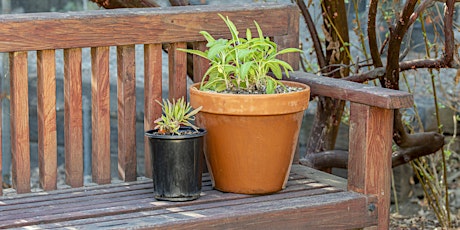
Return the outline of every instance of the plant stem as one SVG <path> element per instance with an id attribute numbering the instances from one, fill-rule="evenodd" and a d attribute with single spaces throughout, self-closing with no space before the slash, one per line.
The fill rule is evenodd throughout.
<path id="1" fill-rule="evenodd" d="M 445 155 L 444 146 L 441 147 L 441 152 L 443 175 L 443 181 L 445 192 L 444 190 L 445 200 L 445 209 L 447 216 L 447 221 L 445 227 L 451 227 L 450 209 L 449 198 L 448 188 L 447 173 L 447 164 Z M 442 134 L 443 132 L 440 119 L 439 107 L 438 102 L 437 91 L 435 81 L 435 76 L 432 69 L 428 69 L 431 77 L 431 83 L 433 91 L 433 97 L 435 109 L 436 119 L 439 133 Z M 419 17 L 422 26 L 423 36 L 424 37 L 426 53 L 428 58 L 430 58 L 430 54 L 428 44 L 428 39 L 426 35 L 425 22 L 424 24 L 423 16 L 422 13 Z"/>
<path id="2" fill-rule="evenodd" d="M 391 179 L 391 183 L 393 190 L 394 201 L 395 203 L 396 213 L 400 214 L 399 213 L 399 207 L 396 188 L 395 186 L 394 175 L 392 172 Z"/>

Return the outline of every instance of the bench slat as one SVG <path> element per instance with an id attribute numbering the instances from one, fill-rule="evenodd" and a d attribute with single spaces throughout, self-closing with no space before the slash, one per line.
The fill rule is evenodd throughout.
<path id="1" fill-rule="evenodd" d="M 31 193 L 23 194 L 14 194 L 14 195 L 7 193 L 6 196 L 0 198 L 0 211 L 5 209 L 6 206 L 10 205 L 14 205 L 28 203 L 41 202 L 51 200 L 57 200 L 70 198 L 74 197 L 89 196 L 105 193 L 109 191 L 113 192 L 125 190 L 130 190 L 137 189 L 140 187 L 144 187 L 148 186 L 152 187 L 152 181 L 153 180 L 141 177 L 138 181 L 126 182 L 119 181 L 115 181 L 111 184 L 97 185 L 93 183 L 89 184 L 84 187 L 64 189 L 60 189 L 52 191 Z M 210 186 L 211 184 L 210 178 L 209 174 L 205 173 L 204 172 L 203 177 L 203 187 Z M 311 183 L 314 181 L 303 181 L 303 183 Z M 299 180 L 299 178 L 292 178 L 296 180 Z"/>
<path id="2" fill-rule="evenodd" d="M 89 196 L 95 196 L 110 192 L 113 193 L 124 191 L 129 191 L 148 187 L 152 187 L 152 181 L 146 180 L 114 184 L 109 184 L 86 187 L 73 188 L 69 189 L 56 190 L 42 193 L 37 193 L 33 195 L 29 194 L 21 194 L 17 196 L 11 197 L 5 197 L 2 199 L 0 199 L 0 209 L 1 211 L 5 210 L 16 209 L 16 208 L 26 204 L 28 205 L 39 204 L 43 202 L 61 202 L 58 200 L 64 200 L 77 198 Z"/>
<path id="3" fill-rule="evenodd" d="M 91 206 L 91 210 L 99 204 L 110 206 L 112 202 L 119 202 L 125 200 L 136 200 L 135 196 L 142 194 L 151 194 L 151 198 L 153 198 L 152 188 L 144 185 L 144 188 L 133 190 L 121 190 L 116 192 L 111 190 L 108 192 L 107 190 L 103 193 L 94 194 L 93 197 L 86 197 L 82 196 L 68 197 L 64 199 L 43 200 L 20 204 L 21 205 L 13 205 L 2 207 L 2 216 L 0 217 L 0 221 L 12 219 L 17 219 L 28 218 L 38 216 L 44 216 L 58 214 L 64 211 L 70 211 L 70 209 L 83 210 Z M 21 212 L 17 213 L 19 209 Z"/>
<path id="4" fill-rule="evenodd" d="M 168 49 L 168 61 L 169 75 L 168 73 L 169 81 L 169 96 L 168 94 L 169 99 L 178 99 L 182 97 L 186 100 L 187 92 L 187 86 L 186 82 L 187 78 L 187 54 L 184 52 L 176 49 L 180 48 L 184 49 L 188 47 L 186 43 L 171 43 Z"/>
<path id="5" fill-rule="evenodd" d="M 100 184 L 106 184 L 111 182 L 110 163 L 110 98 L 109 67 L 109 47 L 93 47 L 91 50 L 91 61 L 92 75 L 91 79 L 92 95 L 92 174 L 93 182 Z"/>
<path id="6" fill-rule="evenodd" d="M 278 45 L 279 50 L 287 48 L 300 48 L 299 33 L 299 14 L 295 15 L 296 14 L 290 14 L 292 15 L 288 20 L 288 25 L 286 26 L 287 30 L 287 34 L 283 35 L 278 35 L 273 37 L 274 42 Z M 300 62 L 300 57 L 299 53 L 293 52 L 295 53 L 289 53 L 281 55 L 278 58 L 285 61 L 291 65 L 294 70 L 298 70 Z M 264 32 L 265 34 L 265 29 Z"/>
<path id="7" fill-rule="evenodd" d="M 161 106 L 155 101 L 161 101 L 162 97 L 162 44 L 146 44 L 144 47 L 144 131 L 150 130 L 155 127 L 154 120 L 161 116 Z M 144 137 L 145 150 L 144 153 L 145 176 L 152 179 L 152 159 L 150 151 L 150 146 L 148 138 Z"/>
<path id="8" fill-rule="evenodd" d="M 118 112 L 118 174 L 120 179 L 126 181 L 135 181 L 137 176 L 136 173 L 137 166 L 136 153 L 136 87 L 135 64 L 135 45 L 117 46 L 117 72 Z"/>
<path id="9" fill-rule="evenodd" d="M 17 191 L 17 193 L 25 193 L 30 192 L 30 160 L 29 137 L 29 122 L 28 81 L 27 58 L 27 52 L 13 52 L 9 54 L 10 72 L 10 92 L 11 100 L 10 105 L 11 119 L 11 143 L 12 165 L 12 178 L 13 186 Z"/>
<path id="10" fill-rule="evenodd" d="M 204 76 L 204 75 L 209 67 L 209 60 L 208 60 L 197 55 L 193 55 L 193 82 L 201 82 Z M 199 50 L 204 51 L 207 49 L 206 44 L 206 42 L 196 42 L 194 43 L 193 44 L 193 49 L 195 50 Z"/>
<path id="11" fill-rule="evenodd" d="M 55 57 L 55 50 L 42 50 L 37 52 L 37 87 L 38 109 L 38 149 L 39 169 L 40 185 L 45 191 L 50 190 L 55 190 L 57 187 L 57 138 L 56 115 L 56 81 L 55 74 L 56 70 Z"/>
<path id="12" fill-rule="evenodd" d="M 253 197 L 239 194 L 232 194 L 232 197 L 228 197 L 226 200 L 218 199 L 207 200 L 207 202 L 188 204 L 183 206 L 163 207 L 152 210 L 146 210 L 142 212 L 128 213 L 121 215 L 112 215 L 101 217 L 91 218 L 83 220 L 71 221 L 68 223 L 59 223 L 59 226 L 65 226 L 68 224 L 71 226 L 79 226 L 93 228 L 106 228 L 110 226 L 118 228 L 126 228 L 127 226 L 136 227 L 152 227 L 167 226 L 177 229 L 188 228 L 185 226 L 196 227 L 193 229 L 202 229 L 203 226 L 211 226 L 209 218 L 202 218 L 211 215 L 221 219 L 219 222 L 222 222 L 222 219 L 234 219 L 235 211 L 245 213 L 250 213 L 257 212 L 257 207 L 265 206 L 267 210 L 270 206 L 273 208 L 274 203 L 266 196 Z M 323 189 L 312 189 L 302 191 L 283 193 L 272 195 L 275 202 L 281 202 L 286 204 L 286 206 L 291 205 L 293 200 L 299 199 L 305 201 L 305 199 L 313 199 L 318 196 L 327 196 L 327 194 L 339 193 L 341 192 L 331 189 L 328 193 Z M 203 221 L 201 225 L 195 226 L 189 222 L 195 221 Z M 187 221 L 187 223 L 178 223 L 181 219 Z M 280 205 L 276 204 L 277 208 Z"/>
<path id="13" fill-rule="evenodd" d="M 262 26 L 265 36 L 272 36 L 282 34 L 287 34 L 287 26 L 290 15 L 298 14 L 298 8 L 293 4 L 288 7 L 284 4 L 267 4 L 255 6 L 241 5 L 230 5 L 217 6 L 213 5 L 180 7 L 132 9 L 116 9 L 102 12 L 96 11 L 57 13 L 39 13 L 20 15 L 0 15 L 0 52 L 86 47 L 112 46 L 123 45 L 204 41 L 203 36 L 197 32 L 205 30 L 218 37 L 224 35 L 229 38 L 229 31 L 223 24 L 222 20 L 218 17 L 217 12 L 228 15 L 243 32 L 249 26 L 256 35 L 255 26 L 251 22 L 256 19 L 260 25 L 271 25 L 269 26 Z M 243 21 L 237 20 L 242 17 L 247 18 Z"/>
<path id="14" fill-rule="evenodd" d="M 75 226 L 80 223 L 85 225 L 94 222 L 114 221 L 135 218 L 149 218 L 159 215 L 171 215 L 173 209 L 192 211 L 217 208 L 223 206 L 245 205 L 251 203 L 268 202 L 273 199 L 278 200 L 293 199 L 309 196 L 310 197 L 343 191 L 301 176 L 293 175 L 288 184 L 288 188 L 279 193 L 269 196 L 255 196 L 239 194 L 223 193 L 211 189 L 210 177 L 205 177 L 203 193 L 202 197 L 196 201 L 180 203 L 157 201 L 153 198 L 151 179 L 147 183 L 137 184 L 130 186 L 121 185 L 103 190 L 95 189 L 88 193 L 80 192 L 32 197 L 26 202 L 14 205 L 10 202 L 19 199 L 9 200 L 5 199 L 6 206 L 0 206 L 2 214 L 0 218 L 1 227 L 16 227 L 36 224 L 46 222 L 51 223 L 57 221 L 73 220 L 68 223 L 61 223 L 54 225 L 62 227 L 68 224 Z M 124 216 L 115 216 L 122 213 Z M 49 199 L 53 196 L 57 199 Z M 20 208 L 24 210 L 19 212 Z M 20 224 L 17 220 L 21 220 Z"/>
<path id="15" fill-rule="evenodd" d="M 64 125 L 65 169 L 66 183 L 72 187 L 79 187 L 83 186 L 83 133 L 82 100 L 82 73 L 81 69 L 82 63 L 82 51 L 79 47 L 72 49 L 64 49 Z"/>

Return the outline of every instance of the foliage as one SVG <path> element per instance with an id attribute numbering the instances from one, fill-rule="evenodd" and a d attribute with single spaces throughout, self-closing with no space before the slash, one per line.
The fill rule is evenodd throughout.
<path id="1" fill-rule="evenodd" d="M 163 99 L 163 103 L 158 102 L 162 107 L 163 115 L 153 122 L 158 125 L 153 129 L 159 129 L 158 133 L 162 134 L 175 135 L 173 134 L 180 135 L 179 128 L 183 126 L 190 127 L 198 131 L 198 127 L 197 127 L 190 122 L 194 120 L 194 116 L 201 110 L 201 106 L 193 110 L 189 103 L 186 103 L 183 97 L 175 101 L 173 98 L 173 101 Z"/>
<path id="2" fill-rule="evenodd" d="M 253 37 L 249 28 L 246 31 L 246 38 L 239 38 L 239 32 L 234 24 L 230 19 L 219 14 L 226 24 L 232 36 L 232 39 L 215 39 L 206 31 L 199 32 L 206 38 L 208 50 L 204 52 L 199 50 L 189 50 L 183 49 L 183 51 L 200 56 L 210 61 L 210 66 L 203 79 L 200 89 L 220 92 L 228 90 L 262 91 L 268 94 L 275 93 L 275 89 L 279 86 L 284 86 L 279 81 L 282 77 L 283 69 L 288 77 L 288 71 L 293 69 L 287 62 L 277 59 L 278 55 L 293 52 L 301 52 L 301 50 L 294 48 L 287 48 L 277 52 L 277 44 L 271 41 L 268 37 L 264 37 L 262 30 L 256 21 L 253 21 L 257 29 L 258 37 Z M 267 76 L 270 71 L 274 74 L 277 79 Z"/>

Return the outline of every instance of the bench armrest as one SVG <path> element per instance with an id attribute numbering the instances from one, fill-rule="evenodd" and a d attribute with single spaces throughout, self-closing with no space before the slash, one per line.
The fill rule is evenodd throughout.
<path id="1" fill-rule="evenodd" d="M 312 95 L 320 95 L 343 100 L 350 101 L 350 112 L 348 170 L 348 190 L 354 191 L 359 193 L 375 195 L 378 200 L 375 206 L 368 207 L 369 210 L 377 209 L 379 217 L 378 223 L 379 229 L 388 229 L 389 223 L 390 195 L 391 164 L 392 148 L 393 126 L 395 109 L 406 108 L 413 106 L 413 96 L 406 92 L 378 87 L 325 77 L 321 77 L 311 74 L 298 71 L 292 73 L 289 80 L 305 83 L 310 86 Z"/>
<path id="2" fill-rule="evenodd" d="M 388 109 L 410 108 L 413 104 L 413 96 L 407 92 L 395 90 L 352 82 L 344 80 L 326 77 L 323 77 L 312 74 L 299 71 L 290 73 L 290 80 L 305 83 L 311 87 L 311 93 L 314 95 L 319 95 L 352 102 Z"/>

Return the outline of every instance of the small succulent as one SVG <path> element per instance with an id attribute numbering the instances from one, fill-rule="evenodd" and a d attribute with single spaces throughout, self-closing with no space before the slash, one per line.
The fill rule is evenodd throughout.
<path id="1" fill-rule="evenodd" d="M 253 37 L 249 28 L 246 31 L 246 38 L 239 37 L 239 32 L 236 27 L 230 19 L 219 14 L 226 24 L 232 36 L 232 39 L 214 39 L 208 32 L 204 31 L 199 32 L 206 38 L 208 49 L 204 52 L 199 50 L 181 49 L 183 51 L 200 56 L 210 61 L 210 66 L 203 79 L 200 90 L 209 90 L 218 92 L 243 90 L 248 92 L 255 91 L 262 91 L 268 94 L 273 94 L 278 86 L 285 86 L 279 81 L 282 77 L 283 70 L 289 78 L 288 71 L 292 71 L 292 67 L 288 63 L 278 59 L 278 55 L 294 52 L 301 52 L 301 50 L 294 48 L 289 48 L 278 51 L 277 44 L 271 41 L 268 37 L 264 37 L 263 33 L 259 25 L 254 21 L 258 33 L 258 37 Z M 275 75 L 276 79 L 269 76 L 269 71 Z"/>
<path id="2" fill-rule="evenodd" d="M 154 121 L 156 125 L 154 129 L 158 129 L 158 133 L 168 135 L 182 135 L 179 131 L 180 127 L 190 127 L 196 130 L 197 132 L 198 128 L 190 122 L 194 120 L 194 116 L 201 110 L 202 106 L 199 107 L 193 110 L 189 102 L 186 103 L 183 97 L 175 101 L 176 100 L 171 101 L 163 98 L 163 103 L 156 101 L 158 103 L 162 106 L 162 116 Z"/>

